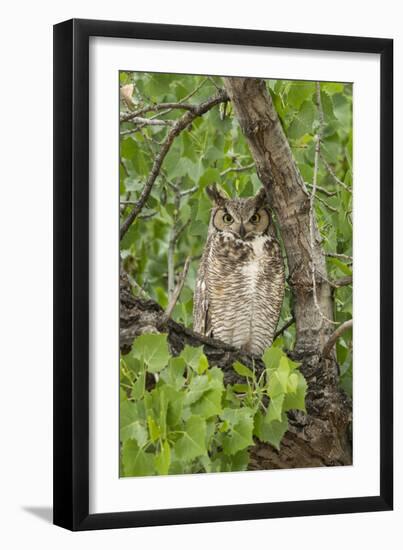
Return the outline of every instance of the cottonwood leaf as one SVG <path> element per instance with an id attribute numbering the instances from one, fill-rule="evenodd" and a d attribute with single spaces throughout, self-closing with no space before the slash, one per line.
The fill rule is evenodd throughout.
<path id="1" fill-rule="evenodd" d="M 284 392 L 270 399 L 270 401 L 267 415 L 268 421 L 276 420 L 281 421 L 282 415 L 283 405 L 285 397 Z"/>
<path id="2" fill-rule="evenodd" d="M 192 379 L 189 384 L 187 392 L 185 398 L 185 405 L 190 405 L 194 403 L 200 399 L 204 393 L 209 390 L 210 383 L 207 375 L 200 375 L 202 376 L 197 376 Z"/>
<path id="3" fill-rule="evenodd" d="M 160 376 L 163 381 L 167 384 L 173 387 L 178 391 L 184 385 L 185 379 L 183 375 L 186 367 L 185 360 L 181 357 L 170 357 L 167 368 L 160 372 Z"/>
<path id="4" fill-rule="evenodd" d="M 224 453 L 230 455 L 234 454 L 243 449 L 244 449 L 253 444 L 253 418 L 251 409 L 245 408 L 239 409 L 225 409 L 221 415 L 221 418 L 228 423 L 228 430 L 223 434 L 222 441 L 222 445 Z"/>
<path id="5" fill-rule="evenodd" d="M 139 447 L 136 441 L 132 439 L 130 439 L 123 444 L 122 453 L 122 462 L 125 476 L 142 476 L 153 475 L 155 471 L 154 466 L 154 461 L 155 459 L 153 454 L 145 452 L 143 448 Z"/>
<path id="6" fill-rule="evenodd" d="M 276 370 L 271 372 L 269 378 L 268 393 L 271 399 L 287 391 L 288 379 L 290 371 L 290 368 L 288 364 L 288 360 L 286 356 L 281 357 L 279 366 Z"/>
<path id="7" fill-rule="evenodd" d="M 276 347 L 271 347 L 265 350 L 262 358 L 265 365 L 268 370 L 273 370 L 278 368 L 280 362 L 281 356 L 282 358 L 284 354 L 280 348 Z"/>
<path id="8" fill-rule="evenodd" d="M 166 475 L 169 473 L 169 469 L 171 461 L 171 452 L 170 447 L 167 441 L 164 441 L 161 447 L 160 452 L 156 454 L 155 461 L 155 467 L 158 474 L 162 475 Z"/>
<path id="9" fill-rule="evenodd" d="M 234 365 L 233 363 L 233 368 L 238 374 L 247 378 L 251 378 L 255 377 L 253 371 L 238 361 L 235 361 Z"/>
<path id="10" fill-rule="evenodd" d="M 303 375 L 299 372 L 294 372 L 291 376 L 297 375 L 297 383 L 296 388 L 294 393 L 290 393 L 286 394 L 284 401 L 283 407 L 284 411 L 295 409 L 306 411 L 305 402 L 306 393 L 307 389 L 307 383 Z"/>
<path id="11" fill-rule="evenodd" d="M 284 412 L 280 421 L 276 420 L 269 420 L 267 416 L 260 411 L 255 416 L 255 423 L 254 432 L 257 437 L 263 442 L 269 443 L 279 450 L 281 441 L 288 428 L 288 419 Z"/>
<path id="12" fill-rule="evenodd" d="M 291 83 L 291 85 L 287 97 L 287 103 L 293 106 L 299 110 L 303 102 L 311 98 L 313 93 L 315 92 L 315 84 L 312 82 L 301 82 L 295 81 Z"/>
<path id="13" fill-rule="evenodd" d="M 139 412 L 139 404 L 126 400 L 121 402 L 120 411 L 120 438 L 122 442 L 124 442 L 129 439 L 135 439 L 141 448 L 147 441 L 148 435 L 144 420 Z"/>
<path id="14" fill-rule="evenodd" d="M 197 372 L 200 364 L 201 357 L 204 355 L 202 346 L 198 347 L 194 347 L 186 345 L 182 351 L 179 357 L 183 358 L 186 364 L 192 368 L 193 370 Z"/>
<path id="15" fill-rule="evenodd" d="M 312 133 L 312 127 L 315 117 L 315 108 L 312 101 L 304 101 L 298 113 L 294 117 L 288 129 L 287 133 L 290 138 L 295 139 L 299 138 L 308 133 Z"/>
<path id="16" fill-rule="evenodd" d="M 152 373 L 160 372 L 167 364 L 170 358 L 170 353 L 168 347 L 166 334 L 144 334 L 139 336 L 138 336 L 134 342 L 132 350 L 135 356 L 143 359 L 147 365 L 147 370 Z"/>
<path id="17" fill-rule="evenodd" d="M 222 389 L 211 389 L 204 393 L 200 399 L 191 406 L 192 413 L 199 415 L 207 419 L 212 416 L 220 414 L 222 410 Z"/>
<path id="18" fill-rule="evenodd" d="M 206 423 L 204 419 L 196 415 L 192 415 L 187 421 L 184 428 L 184 432 L 175 444 L 174 449 L 176 458 L 185 461 L 190 461 L 206 453 Z"/>

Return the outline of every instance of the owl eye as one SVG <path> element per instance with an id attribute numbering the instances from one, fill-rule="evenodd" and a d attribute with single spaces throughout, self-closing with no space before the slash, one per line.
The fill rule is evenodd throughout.
<path id="1" fill-rule="evenodd" d="M 229 224 L 233 222 L 233 219 L 231 215 L 227 213 L 225 215 L 224 213 L 223 219 L 224 223 Z"/>
<path id="2" fill-rule="evenodd" d="M 254 224 L 257 224 L 260 220 L 260 215 L 257 213 L 253 214 L 249 221 Z"/>

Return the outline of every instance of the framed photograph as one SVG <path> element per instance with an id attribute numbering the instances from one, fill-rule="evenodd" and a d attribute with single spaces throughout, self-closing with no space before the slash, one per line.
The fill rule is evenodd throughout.
<path id="1" fill-rule="evenodd" d="M 54 524 L 73 530 L 81 530 L 390 510 L 393 505 L 393 352 L 393 146 L 392 142 L 393 44 L 391 39 L 319 35 L 72 19 L 54 26 Z"/>

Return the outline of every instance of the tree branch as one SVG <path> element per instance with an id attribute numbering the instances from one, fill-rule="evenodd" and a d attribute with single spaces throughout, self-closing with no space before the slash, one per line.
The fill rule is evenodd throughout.
<path id="1" fill-rule="evenodd" d="M 141 127 L 148 126 L 173 126 L 175 121 L 169 120 L 155 119 L 139 117 L 132 117 L 131 122 L 137 125 L 141 125 Z M 139 129 L 135 128 L 133 129 L 125 130 L 120 133 L 120 136 L 130 135 Z"/>
<path id="2" fill-rule="evenodd" d="M 351 189 L 343 182 L 337 177 L 334 171 L 323 155 L 323 153 L 320 153 L 320 157 L 325 167 L 333 179 L 337 184 L 341 186 L 347 191 L 351 194 Z"/>
<path id="3" fill-rule="evenodd" d="M 291 358 L 301 363 L 300 367 L 308 383 L 306 403 L 307 414 L 289 412 L 289 430 L 284 437 L 279 452 L 267 444 L 257 443 L 251 452 L 251 469 L 307 467 L 342 464 L 351 464 L 351 447 L 348 427 L 351 420 L 351 404 L 339 385 L 337 367 L 333 359 L 330 363 L 322 360 L 322 350 L 332 331 L 332 324 L 324 320 L 322 315 L 331 320 L 333 316 L 332 288 L 327 279 L 326 261 L 315 217 L 315 211 L 310 207 L 316 193 L 309 194 L 295 161 L 271 97 L 263 80 L 248 78 L 228 77 L 223 80 L 241 128 L 245 136 L 260 179 L 267 193 L 269 206 L 274 210 L 286 252 L 289 271 L 288 279 L 293 296 L 293 311 L 296 321 L 296 344 Z M 313 290 L 312 263 L 314 267 L 317 308 Z"/>
<path id="4" fill-rule="evenodd" d="M 341 259 L 346 260 L 351 262 L 353 261 L 353 257 L 349 255 L 337 253 L 327 252 L 324 255 L 328 257 Z"/>
<path id="5" fill-rule="evenodd" d="M 155 159 L 150 173 L 137 203 L 120 227 L 120 239 L 122 239 L 137 216 L 140 212 L 149 197 L 152 187 L 158 175 L 164 160 L 175 138 L 186 128 L 190 125 L 193 120 L 202 115 L 218 104 L 228 99 L 225 91 L 221 92 L 212 97 L 188 111 L 175 122 L 162 145 L 160 150 Z"/>
<path id="6" fill-rule="evenodd" d="M 223 176 L 229 173 L 234 172 L 241 172 L 246 171 L 254 167 L 255 166 L 254 162 L 249 164 L 245 166 L 235 167 L 230 167 L 226 169 L 220 173 L 220 176 Z"/>
<path id="7" fill-rule="evenodd" d="M 174 309 L 179 298 L 184 285 L 189 268 L 191 260 L 190 255 L 186 259 L 184 267 L 180 277 L 175 288 L 174 292 L 173 292 L 166 310 L 165 315 L 166 319 L 170 318 Z"/>
<path id="8" fill-rule="evenodd" d="M 295 323 L 295 319 L 294 317 L 290 317 L 292 318 L 288 321 L 278 330 L 277 331 L 274 336 L 273 341 L 286 331 L 287 329 Z"/>
<path id="9" fill-rule="evenodd" d="M 166 114 L 172 110 L 176 109 L 193 110 L 195 106 L 190 103 L 186 103 L 186 101 L 196 94 L 199 89 L 207 82 L 208 78 L 205 78 L 195 89 L 186 96 L 177 102 L 169 102 L 151 105 L 141 108 L 134 112 L 130 113 L 121 113 L 120 118 L 120 122 L 132 122 L 133 118 L 149 112 L 158 112 L 166 110 Z"/>
<path id="10" fill-rule="evenodd" d="M 332 319 L 333 309 L 331 288 L 325 279 L 318 274 L 327 274 L 326 264 L 313 211 L 313 240 L 311 236 L 310 196 L 294 160 L 291 150 L 272 100 L 264 81 L 259 79 L 230 77 L 224 79 L 224 84 L 232 103 L 234 110 L 246 139 L 260 179 L 267 192 L 268 202 L 275 212 L 286 252 L 289 271 L 289 281 L 294 300 L 294 310 L 296 321 L 296 351 L 303 353 L 315 353 L 319 356 L 331 330 L 331 324 L 324 321 L 315 304 L 312 289 L 312 262 L 318 278 L 315 282 L 318 303 L 325 318 Z"/>
<path id="11" fill-rule="evenodd" d="M 316 81 L 316 101 L 319 117 L 319 125 L 317 133 L 315 137 L 315 148 L 314 165 L 312 191 L 310 197 L 310 208 L 309 212 L 310 224 L 310 241 L 311 263 L 312 284 L 312 288 L 314 303 L 323 321 L 332 324 L 337 324 L 337 323 L 324 314 L 318 301 L 317 292 L 316 267 L 314 259 L 312 255 L 315 245 L 316 232 L 315 221 L 314 207 L 316 195 L 317 182 L 319 163 L 319 159 L 322 136 L 325 124 L 323 111 L 321 101 L 320 83 Z"/>
<path id="12" fill-rule="evenodd" d="M 352 328 L 353 324 L 353 320 L 352 319 L 343 323 L 333 332 L 323 348 L 322 356 L 326 359 L 330 354 L 333 347 L 336 343 L 338 339 L 343 333 Z"/>
<path id="13" fill-rule="evenodd" d="M 346 286 L 348 286 L 352 284 L 353 278 L 352 276 L 345 276 L 347 277 L 342 277 L 338 279 L 332 281 L 331 283 L 334 288 L 340 288 Z"/>

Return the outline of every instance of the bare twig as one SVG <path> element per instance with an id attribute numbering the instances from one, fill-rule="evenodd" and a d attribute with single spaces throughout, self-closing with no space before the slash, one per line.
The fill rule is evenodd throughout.
<path id="1" fill-rule="evenodd" d="M 316 141 L 315 147 L 314 166 L 312 190 L 310 196 L 310 208 L 309 212 L 310 230 L 310 243 L 311 265 L 312 287 L 313 297 L 315 306 L 322 319 L 323 320 L 331 324 L 337 324 L 336 322 L 328 318 L 322 311 L 318 302 L 317 294 L 315 260 L 314 262 L 313 254 L 315 243 L 314 205 L 316 196 L 317 181 L 318 173 L 320 148 L 321 144 L 322 135 L 324 127 L 324 116 L 321 102 L 320 87 L 319 82 L 316 82 L 316 100 L 319 116 L 319 127 L 315 137 Z"/>
<path id="2" fill-rule="evenodd" d="M 208 79 L 218 91 L 220 88 L 216 82 L 214 80 L 212 76 L 209 76 L 207 77 Z"/>
<path id="3" fill-rule="evenodd" d="M 181 235 L 186 228 L 190 223 L 190 219 L 185 222 L 182 226 L 178 226 L 179 218 L 179 214 L 183 192 L 181 192 L 179 187 L 165 178 L 167 183 L 173 190 L 175 195 L 174 202 L 174 206 L 173 225 L 171 229 L 168 245 L 167 258 L 168 289 L 168 298 L 171 299 L 174 292 L 175 265 L 174 256 L 176 244 L 180 238 Z"/>
<path id="4" fill-rule="evenodd" d="M 165 312 L 165 318 L 168 319 L 170 318 L 183 288 L 184 284 L 189 268 L 191 260 L 190 255 L 186 260 L 180 277 L 173 293 L 169 301 L 167 308 Z"/>
<path id="5" fill-rule="evenodd" d="M 173 126 L 175 121 L 169 120 L 155 119 L 139 117 L 135 117 L 130 121 L 137 125 L 141 125 L 141 127 L 148 126 Z M 119 136 L 123 136 L 131 134 L 137 131 L 139 128 L 134 128 L 132 129 L 121 131 Z"/>
<path id="6" fill-rule="evenodd" d="M 329 197 L 332 197 L 337 195 L 337 192 L 333 191 L 330 191 L 318 185 L 316 186 L 316 190 L 324 194 Z M 305 183 L 308 187 L 312 187 L 312 184 L 309 182 L 305 182 Z"/>
<path id="7" fill-rule="evenodd" d="M 177 229 L 175 237 L 176 239 L 177 242 L 180 238 L 185 229 L 190 225 L 191 220 L 189 218 L 182 226 Z"/>
<path id="8" fill-rule="evenodd" d="M 191 188 L 186 190 L 181 191 L 180 194 L 181 197 L 188 196 L 186 195 L 192 194 L 198 190 L 200 188 L 197 186 L 195 186 Z"/>
<path id="9" fill-rule="evenodd" d="M 163 161 L 169 150 L 175 138 L 186 128 L 191 124 L 195 118 L 202 115 L 216 105 L 228 99 L 227 95 L 223 90 L 219 93 L 200 104 L 194 107 L 192 111 L 188 111 L 183 115 L 174 123 L 154 160 L 153 166 L 145 184 L 142 192 L 137 203 L 121 226 L 120 231 L 121 240 L 131 225 L 138 215 L 149 197 L 152 187 L 160 171 Z"/>
<path id="10" fill-rule="evenodd" d="M 143 107 L 134 112 L 128 113 L 121 113 L 120 118 L 120 122 L 133 122 L 133 118 L 135 118 L 143 114 L 150 112 L 158 112 L 167 110 L 165 114 L 175 109 L 189 110 L 192 111 L 195 107 L 195 105 L 191 103 L 186 103 L 186 101 L 196 94 L 199 89 L 207 82 L 207 77 L 191 92 L 186 96 L 177 102 L 167 102 L 158 104 L 154 104 Z"/>
<path id="11" fill-rule="evenodd" d="M 326 208 L 335 213 L 339 212 L 338 211 L 336 208 L 330 205 L 322 198 L 316 195 L 316 200 L 317 200 L 323 204 Z"/>
<path id="12" fill-rule="evenodd" d="M 226 169 L 220 173 L 220 176 L 223 176 L 231 172 L 241 172 L 246 171 L 254 167 L 255 165 L 255 163 L 251 163 L 245 166 L 235 167 L 230 167 Z"/>
<path id="13" fill-rule="evenodd" d="M 351 262 L 353 261 L 353 257 L 349 255 L 336 253 L 327 252 L 326 254 L 325 252 L 325 256 L 333 258 L 336 258 L 346 260 Z"/>
<path id="14" fill-rule="evenodd" d="M 333 347 L 336 343 L 338 339 L 343 333 L 352 328 L 353 324 L 353 320 L 351 319 L 341 324 L 331 335 L 325 345 L 322 352 L 322 357 L 326 359 L 329 355 Z"/>
<path id="15" fill-rule="evenodd" d="M 337 177 L 334 171 L 330 165 L 324 157 L 322 152 L 320 152 L 320 157 L 325 167 L 333 179 L 337 184 L 341 186 L 347 191 L 351 193 L 351 189 L 343 182 Z"/>
<path id="16" fill-rule="evenodd" d="M 346 286 L 350 286 L 348 285 L 352 284 L 353 278 L 352 276 L 345 276 L 347 277 L 342 277 L 331 282 L 331 285 L 335 288 L 340 288 Z"/>
<path id="17" fill-rule="evenodd" d="M 286 331 L 287 329 L 295 323 L 295 319 L 294 317 L 290 317 L 292 318 L 288 321 L 278 330 L 277 331 L 274 336 L 273 341 Z"/>

